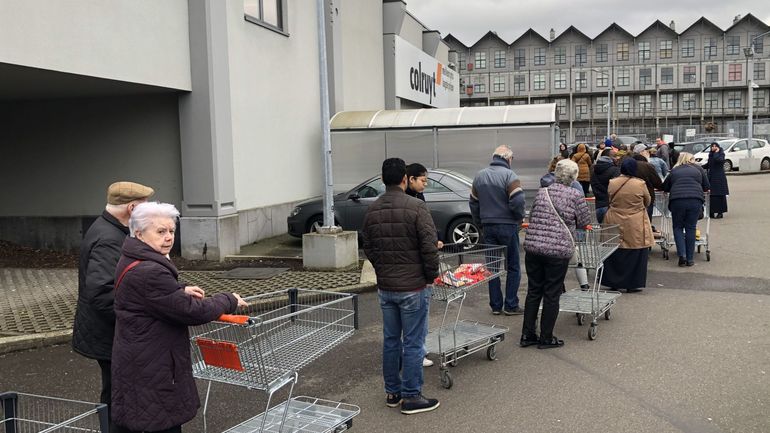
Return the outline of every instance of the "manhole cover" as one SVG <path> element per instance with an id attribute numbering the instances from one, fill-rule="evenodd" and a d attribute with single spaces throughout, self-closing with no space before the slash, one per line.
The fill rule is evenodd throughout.
<path id="1" fill-rule="evenodd" d="M 280 274 L 289 270 L 289 268 L 236 268 L 229 271 L 214 276 L 214 278 L 221 279 L 268 279 Z"/>

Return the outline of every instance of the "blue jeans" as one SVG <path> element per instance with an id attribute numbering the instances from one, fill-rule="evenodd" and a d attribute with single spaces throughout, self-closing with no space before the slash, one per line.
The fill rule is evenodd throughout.
<path id="1" fill-rule="evenodd" d="M 669 206 L 671 213 L 673 232 L 678 257 L 684 257 L 688 261 L 693 261 L 695 246 L 695 235 L 697 222 L 703 203 L 700 199 L 694 198 L 688 199 L 675 199 L 670 201 Z"/>
<path id="2" fill-rule="evenodd" d="M 383 373 L 386 394 L 399 394 L 403 397 L 413 397 L 420 394 L 423 381 L 423 372 L 422 361 L 425 354 L 424 347 L 427 317 L 431 288 L 427 287 L 421 290 L 407 292 L 379 291 L 379 299 L 383 317 Z"/>
<path id="3" fill-rule="evenodd" d="M 596 208 L 596 213 L 597 221 L 599 224 L 603 223 L 604 218 L 608 210 L 608 207 L 599 207 L 601 208 Z"/>
<path id="4" fill-rule="evenodd" d="M 516 224 L 485 224 L 483 227 L 483 238 L 485 244 L 503 246 L 507 246 L 507 270 L 505 297 L 504 301 L 501 291 L 501 287 L 500 278 L 495 278 L 489 281 L 489 290 L 490 306 L 493 311 L 499 311 L 504 308 L 509 311 L 514 309 L 519 306 L 519 299 L 517 294 L 521 278 L 521 274 L 519 254 L 519 239 L 518 232 L 519 226 Z"/>

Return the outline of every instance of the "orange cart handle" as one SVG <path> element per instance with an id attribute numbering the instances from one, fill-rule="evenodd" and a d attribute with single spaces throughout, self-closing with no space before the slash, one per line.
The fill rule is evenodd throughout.
<path id="1" fill-rule="evenodd" d="M 243 325 L 250 324 L 251 320 L 249 316 L 245 315 L 239 315 L 223 314 L 217 319 L 218 321 L 231 323 Z"/>

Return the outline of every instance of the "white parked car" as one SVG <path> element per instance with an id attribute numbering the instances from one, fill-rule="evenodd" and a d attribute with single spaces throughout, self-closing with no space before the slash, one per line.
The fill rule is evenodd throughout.
<path id="1" fill-rule="evenodd" d="M 738 170 L 740 160 L 748 157 L 748 139 L 729 139 L 717 141 L 725 152 L 724 171 Z M 770 146 L 766 140 L 760 139 L 751 139 L 751 145 L 752 159 L 760 159 L 760 170 L 770 170 Z M 696 163 L 705 166 L 709 157 L 710 146 L 700 152 L 694 155 Z"/>

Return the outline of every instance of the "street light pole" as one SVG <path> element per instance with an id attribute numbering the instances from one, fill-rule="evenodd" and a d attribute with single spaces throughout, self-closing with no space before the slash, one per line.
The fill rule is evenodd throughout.
<path id="1" fill-rule="evenodd" d="M 748 91 L 747 95 L 748 111 L 747 157 L 750 162 L 752 157 L 751 151 L 753 135 L 753 96 L 754 82 L 753 84 L 754 66 L 753 59 L 755 52 L 755 46 L 756 40 L 766 35 L 770 34 L 770 31 L 769 31 L 756 36 L 751 39 L 749 48 L 745 49 L 744 52 L 748 61 L 747 73 L 748 77 Z"/>
<path id="2" fill-rule="evenodd" d="M 330 131 L 330 115 L 327 61 L 326 42 L 326 34 L 325 30 L 326 22 L 326 16 L 324 10 L 324 0 L 316 0 L 317 14 L 319 61 L 320 95 L 322 152 L 325 180 L 323 195 L 323 226 L 321 231 L 327 233 L 333 233 L 341 231 L 340 227 L 335 227 L 334 221 L 332 163 L 331 154 Z"/>
<path id="3" fill-rule="evenodd" d="M 611 94 L 610 75 L 606 72 L 595 69 L 591 70 L 595 72 L 603 75 L 607 77 L 608 81 L 607 82 L 607 99 L 608 97 L 607 106 L 608 110 L 607 111 L 607 127 L 606 138 L 610 137 L 612 107 L 611 102 Z"/>

